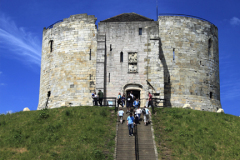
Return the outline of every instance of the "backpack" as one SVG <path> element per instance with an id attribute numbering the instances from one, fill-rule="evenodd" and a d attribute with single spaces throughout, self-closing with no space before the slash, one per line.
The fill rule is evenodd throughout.
<path id="1" fill-rule="evenodd" d="M 142 111 L 143 114 L 146 114 L 146 110 L 144 108 Z"/>

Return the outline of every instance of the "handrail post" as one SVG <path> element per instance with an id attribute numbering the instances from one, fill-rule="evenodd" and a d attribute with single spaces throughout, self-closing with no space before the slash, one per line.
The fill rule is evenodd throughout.
<path id="1" fill-rule="evenodd" d="M 137 128 L 137 124 L 134 125 L 135 141 L 135 156 L 136 160 L 139 160 L 139 155 L 138 142 L 138 137 Z"/>
<path id="2" fill-rule="evenodd" d="M 152 99 L 152 105 L 151 103 L 152 107 L 152 114 L 156 113 L 155 112 L 154 109 L 154 105 L 153 100 L 154 100 L 156 105 L 156 100 L 157 99 Z"/>
<path id="3" fill-rule="evenodd" d="M 115 114 L 117 112 L 116 103 L 116 97 L 115 100 Z"/>

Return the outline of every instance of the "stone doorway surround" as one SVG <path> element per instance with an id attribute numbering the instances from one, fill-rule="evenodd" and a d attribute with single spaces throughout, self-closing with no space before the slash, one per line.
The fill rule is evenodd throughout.
<path id="1" fill-rule="evenodd" d="M 127 92 L 132 90 L 139 91 L 140 93 L 140 99 L 141 97 L 140 102 L 140 107 L 144 107 L 144 106 L 146 103 L 148 97 L 146 97 L 147 93 L 144 89 L 143 85 L 134 83 L 129 83 L 125 85 L 124 85 L 122 89 L 122 91 L 126 96 L 127 98 Z"/>

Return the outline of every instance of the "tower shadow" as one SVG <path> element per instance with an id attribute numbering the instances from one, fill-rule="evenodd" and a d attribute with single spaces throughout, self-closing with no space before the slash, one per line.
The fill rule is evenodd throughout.
<path id="1" fill-rule="evenodd" d="M 164 53 L 162 49 L 162 45 L 161 38 L 159 38 L 159 59 L 160 59 L 163 66 L 164 74 L 164 99 L 166 100 L 164 106 L 165 107 L 172 107 L 171 100 L 170 102 L 171 98 L 171 84 L 170 75 L 167 63 L 165 58 Z"/>

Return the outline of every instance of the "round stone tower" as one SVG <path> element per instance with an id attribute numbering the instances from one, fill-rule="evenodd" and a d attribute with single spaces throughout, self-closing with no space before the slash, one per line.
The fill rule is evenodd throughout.
<path id="1" fill-rule="evenodd" d="M 200 110 L 215 111 L 219 108 L 221 108 L 220 97 L 219 67 L 218 35 L 218 30 L 216 26 L 205 20 L 197 18 L 182 16 L 162 15 L 158 17 L 159 27 L 159 36 L 160 40 L 159 51 L 160 57 L 164 70 L 164 97 L 168 100 L 166 105 L 170 107 L 181 107 L 187 103 L 191 105 L 193 109 Z"/>
<path id="2" fill-rule="evenodd" d="M 92 100 L 90 94 L 95 88 L 96 62 L 97 34 L 97 30 L 95 25 L 96 17 L 92 15 L 82 14 L 73 15 L 68 18 L 49 27 L 43 29 L 42 49 L 41 72 L 39 102 L 38 109 L 41 109 L 45 107 L 47 99 L 47 92 L 51 92 L 48 103 L 48 107 L 51 108 L 70 105 L 74 106 L 87 105 L 92 105 Z"/>

